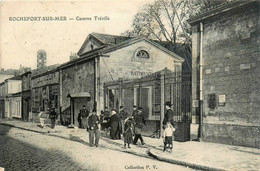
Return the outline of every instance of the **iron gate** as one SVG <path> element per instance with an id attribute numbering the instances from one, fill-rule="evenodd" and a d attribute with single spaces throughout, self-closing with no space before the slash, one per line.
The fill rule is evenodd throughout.
<path id="1" fill-rule="evenodd" d="M 161 130 L 161 123 L 164 117 L 164 103 L 169 100 L 172 104 L 172 109 L 175 114 L 173 119 L 176 124 L 176 131 L 175 140 L 180 141 L 185 141 L 189 139 L 189 127 L 192 118 L 191 113 L 191 75 L 187 74 L 172 72 L 168 70 L 164 70 L 141 78 L 129 80 L 123 80 L 121 79 L 117 81 L 106 83 L 104 85 L 104 97 L 105 105 L 103 106 L 108 106 L 110 111 L 112 108 L 119 109 L 120 104 L 121 105 L 125 106 L 125 110 L 128 114 L 132 112 L 132 106 L 135 105 L 144 109 L 144 113 L 145 117 L 148 121 L 147 135 L 154 137 L 159 137 Z"/>

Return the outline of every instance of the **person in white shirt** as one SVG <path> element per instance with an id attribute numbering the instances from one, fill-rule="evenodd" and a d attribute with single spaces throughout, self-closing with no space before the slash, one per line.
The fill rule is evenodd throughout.
<path id="1" fill-rule="evenodd" d="M 166 127 L 163 132 L 162 138 L 164 138 L 164 147 L 163 151 L 167 150 L 165 149 L 168 148 L 170 149 L 170 152 L 172 152 L 173 145 L 172 140 L 173 142 L 172 138 L 173 134 L 175 130 L 176 129 L 172 126 L 171 122 L 167 122 Z"/>
<path id="2" fill-rule="evenodd" d="M 45 114 L 43 110 L 41 109 L 40 108 L 40 113 L 38 114 L 40 121 L 40 125 L 42 129 L 45 125 L 44 122 L 44 116 Z"/>

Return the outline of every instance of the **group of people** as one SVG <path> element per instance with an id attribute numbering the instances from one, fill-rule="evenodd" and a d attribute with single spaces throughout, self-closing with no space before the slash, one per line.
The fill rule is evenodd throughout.
<path id="1" fill-rule="evenodd" d="M 104 118 L 108 119 L 109 121 L 105 127 L 110 128 L 110 137 L 113 139 L 121 139 L 122 135 L 124 138 L 124 148 L 126 148 L 126 144 L 130 149 L 130 144 L 136 145 L 138 140 L 140 139 L 142 145 L 144 145 L 144 141 L 142 135 L 143 125 L 146 125 L 146 121 L 143 114 L 143 109 L 140 107 L 133 106 L 133 110 L 132 114 L 129 114 L 124 111 L 124 107 L 121 105 L 118 113 L 114 108 L 111 112 L 111 116 L 106 106 L 105 111 L 101 111 L 101 115 L 99 117 L 95 109 L 90 113 L 84 104 L 78 115 L 78 122 L 80 128 L 86 128 L 89 133 L 89 142 L 91 147 L 95 146 L 98 147 L 100 135 L 100 132 Z M 164 140 L 164 147 L 163 151 L 167 151 L 165 150 L 169 148 L 171 153 L 173 146 L 173 142 L 172 144 L 173 139 L 172 137 L 175 130 L 174 125 L 174 113 L 171 108 L 172 103 L 171 105 L 170 101 L 165 103 L 166 111 L 162 124 L 163 132 L 162 137 Z M 58 116 L 54 108 L 52 108 L 49 114 L 49 118 L 51 121 L 51 128 L 55 128 L 55 122 Z M 45 119 L 43 109 L 39 114 L 41 126 L 43 128 Z"/>
<path id="2" fill-rule="evenodd" d="M 94 109 L 90 115 L 89 114 L 88 110 L 84 107 L 80 112 L 79 117 L 83 117 L 79 121 L 80 127 L 85 127 L 82 124 L 82 119 L 87 118 L 86 124 L 86 128 L 89 133 L 89 142 L 91 147 L 95 146 L 98 147 L 99 140 L 100 136 L 100 131 L 102 128 L 102 124 L 105 128 L 110 128 L 110 135 L 111 139 L 120 139 L 123 135 L 124 141 L 124 148 L 131 148 L 130 145 L 131 144 L 137 145 L 137 141 L 140 139 L 142 145 L 144 145 L 144 141 L 142 135 L 143 129 L 143 125 L 146 125 L 146 121 L 143 113 L 143 109 L 140 107 L 133 106 L 133 110 L 132 114 L 129 114 L 124 111 L 124 106 L 120 106 L 120 108 L 118 112 L 114 109 L 111 110 L 111 115 L 106 106 L 104 111 L 102 111 L 99 117 Z M 174 125 L 174 113 L 171 108 L 172 104 L 170 102 L 166 102 L 165 105 L 166 110 L 162 125 L 163 131 L 162 137 L 164 141 L 164 147 L 163 151 L 169 150 L 172 151 L 173 145 L 172 140 L 173 142 L 173 134 L 175 130 Z M 104 126 L 103 123 L 104 119 L 110 121 Z"/>
<path id="3" fill-rule="evenodd" d="M 172 153 L 173 145 L 173 134 L 175 130 L 174 126 L 174 113 L 171 108 L 172 104 L 170 102 L 166 102 L 165 104 L 166 112 L 163 121 L 162 125 L 163 129 L 163 132 L 162 137 L 164 141 L 164 147 L 163 152 L 165 152 L 168 148 Z"/>
<path id="4" fill-rule="evenodd" d="M 81 109 L 78 115 L 78 120 L 79 128 L 86 128 L 86 129 L 89 133 L 89 143 L 92 148 L 95 144 L 95 146 L 98 147 L 100 135 L 101 121 L 100 117 L 97 114 L 96 109 L 93 109 L 92 112 L 89 112 L 89 111 L 84 104 L 83 106 L 83 109 Z"/>
<path id="5" fill-rule="evenodd" d="M 49 118 L 51 122 L 51 126 L 49 126 L 53 129 L 54 129 L 56 121 L 56 120 L 58 117 L 58 115 L 55 109 L 56 108 L 51 108 L 50 112 L 48 108 L 49 114 L 48 118 Z M 45 124 L 45 120 L 47 119 L 47 116 L 43 109 L 41 108 L 39 113 L 38 116 L 40 120 L 40 127 L 43 128 L 44 128 Z"/>
<path id="6" fill-rule="evenodd" d="M 145 117 L 144 119 L 143 113 L 142 115 L 143 110 L 140 106 L 137 110 L 137 106 L 133 106 L 133 112 L 132 114 L 128 114 L 124 111 L 124 107 L 120 105 L 120 109 L 118 113 L 113 109 L 111 112 L 110 122 L 110 126 L 111 130 L 110 131 L 110 135 L 112 139 L 121 139 L 122 134 L 124 138 L 124 148 L 125 146 L 125 149 L 127 144 L 129 149 L 130 147 L 131 142 L 132 143 L 136 145 L 136 144 L 139 138 L 143 146 L 144 142 L 141 134 L 142 134 L 142 130 L 143 124 L 146 124 Z M 133 138 L 134 135 L 134 140 Z"/>

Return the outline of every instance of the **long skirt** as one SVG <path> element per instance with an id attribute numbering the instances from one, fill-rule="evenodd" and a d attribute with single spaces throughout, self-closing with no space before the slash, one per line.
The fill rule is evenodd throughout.
<path id="1" fill-rule="evenodd" d="M 131 128 L 127 129 L 124 133 L 124 142 L 127 143 L 133 143 L 133 131 L 131 129 L 133 128 Z"/>

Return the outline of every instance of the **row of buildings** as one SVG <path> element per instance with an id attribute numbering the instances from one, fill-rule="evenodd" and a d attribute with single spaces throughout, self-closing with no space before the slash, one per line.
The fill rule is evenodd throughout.
<path id="1" fill-rule="evenodd" d="M 169 100 L 173 105 L 172 107 L 176 114 L 174 118 L 178 126 L 176 133 L 176 140 L 185 141 L 192 139 L 199 139 L 204 141 L 260 148 L 260 91 L 259 22 L 259 1 L 252 1 L 234 1 L 217 6 L 188 20 L 192 28 L 192 61 L 188 57 L 188 52 L 184 45 L 169 46 L 143 37 L 126 37 L 95 33 L 89 34 L 76 55 L 80 56 L 60 65 L 56 65 L 26 72 L 18 78 L 11 78 L 0 84 L 0 87 L 11 87 L 13 83 L 22 85 L 20 91 L 1 94 L 0 105 L 5 106 L 4 111 L 0 115 L 7 117 L 17 117 L 26 121 L 35 120 L 36 116 L 40 109 L 55 108 L 60 115 L 60 122 L 64 125 L 72 124 L 77 125 L 77 115 L 84 104 L 91 110 L 96 109 L 98 113 L 106 106 L 110 109 L 117 109 L 123 104 L 127 113 L 131 113 L 133 105 L 143 107 L 145 117 L 149 124 L 145 129 L 146 135 L 153 136 L 160 132 L 165 110 L 164 103 Z M 17 110 L 15 107 L 7 108 L 9 102 L 17 105 Z M 192 69 L 190 74 L 188 68 L 189 62 Z"/>

